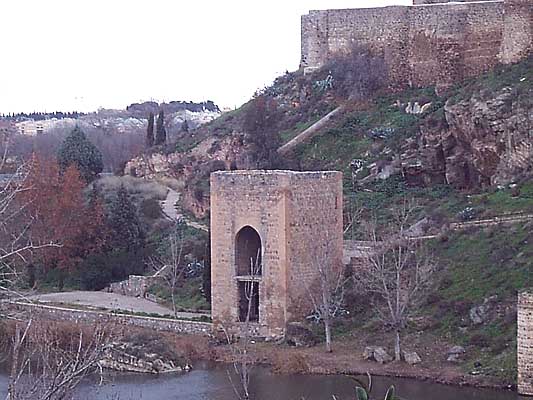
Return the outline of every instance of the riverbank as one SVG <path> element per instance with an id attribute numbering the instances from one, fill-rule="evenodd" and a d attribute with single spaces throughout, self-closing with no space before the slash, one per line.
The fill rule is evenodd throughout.
<path id="1" fill-rule="evenodd" d="M 273 372 L 281 375 L 296 374 L 347 375 L 362 375 L 368 373 L 375 376 L 406 378 L 448 385 L 503 390 L 515 390 L 514 383 L 492 376 L 467 372 L 465 362 L 457 364 L 447 362 L 444 356 L 450 345 L 435 338 L 409 338 L 408 342 L 412 344 L 416 341 L 416 350 L 422 359 L 421 364 L 411 365 L 404 362 L 394 362 L 383 364 L 363 359 L 363 349 L 369 343 L 367 338 L 344 338 L 334 343 L 333 353 L 327 353 L 322 343 L 311 347 L 294 347 L 283 344 L 260 342 L 251 342 L 250 351 L 255 363 L 269 366 Z M 227 363 L 234 361 L 230 345 L 217 343 L 210 339 L 191 336 L 180 336 L 178 337 L 169 337 L 176 351 L 194 364 L 194 360 L 206 360 Z M 383 338 L 375 334 L 373 339 L 378 341 Z"/>
<path id="2" fill-rule="evenodd" d="M 404 362 L 394 362 L 383 364 L 363 359 L 363 351 L 367 345 L 382 345 L 391 350 L 390 335 L 374 333 L 372 335 L 358 332 L 334 341 L 332 353 L 327 353 L 322 343 L 309 347 L 297 347 L 270 342 L 252 341 L 249 348 L 254 363 L 269 366 L 272 372 L 281 375 L 299 374 L 344 375 L 360 375 L 369 373 L 375 376 L 406 378 L 449 385 L 504 390 L 514 389 L 513 382 L 483 373 L 483 365 L 474 370 L 468 369 L 473 359 L 468 359 L 469 348 L 464 360 L 456 364 L 446 361 L 446 353 L 452 344 L 429 335 L 413 334 L 404 337 L 404 350 L 415 351 L 420 355 L 422 362 L 416 365 L 410 365 Z M 206 335 L 177 334 L 170 332 L 155 332 L 151 329 L 134 326 L 116 325 L 115 330 L 116 341 L 124 343 L 136 343 L 139 351 L 153 353 L 153 348 L 162 349 L 156 353 L 170 352 L 164 359 L 173 359 L 176 365 L 195 365 L 195 361 L 201 360 L 228 363 L 233 362 L 235 353 L 230 345 Z M 59 326 L 70 327 L 74 322 L 62 322 Z"/>

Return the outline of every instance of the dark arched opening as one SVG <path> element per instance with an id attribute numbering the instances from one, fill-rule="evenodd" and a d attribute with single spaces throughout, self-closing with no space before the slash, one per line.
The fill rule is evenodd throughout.
<path id="1" fill-rule="evenodd" d="M 261 239 L 258 233 L 253 228 L 246 226 L 239 231 L 236 237 L 235 246 L 236 274 L 238 276 L 239 310 L 239 322 L 255 322 L 259 321 L 259 289 L 260 277 L 262 274 L 262 250 Z"/>
<path id="2" fill-rule="evenodd" d="M 236 274 L 239 276 L 256 276 L 262 274 L 261 243 L 261 239 L 258 233 L 253 228 L 246 226 L 239 231 L 236 238 Z"/>

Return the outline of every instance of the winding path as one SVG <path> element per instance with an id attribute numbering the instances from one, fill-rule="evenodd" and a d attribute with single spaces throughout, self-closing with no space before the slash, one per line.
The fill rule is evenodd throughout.
<path id="1" fill-rule="evenodd" d="M 207 232 L 208 231 L 208 227 L 196 221 L 192 221 L 182 214 L 178 212 L 176 205 L 179 201 L 181 196 L 178 192 L 168 187 L 167 198 L 161 202 L 162 210 L 165 216 L 170 220 L 176 221 L 179 220 L 183 220 L 187 226 L 200 230 Z"/>

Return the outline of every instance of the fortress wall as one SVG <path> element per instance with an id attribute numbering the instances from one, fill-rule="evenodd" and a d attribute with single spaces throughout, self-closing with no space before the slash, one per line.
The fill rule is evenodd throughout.
<path id="1" fill-rule="evenodd" d="M 346 52 L 354 46 L 361 46 L 370 50 L 375 54 L 384 56 L 387 63 L 391 68 L 391 76 L 405 75 L 406 55 L 405 51 L 409 21 L 407 7 L 399 6 L 377 8 L 313 11 L 302 17 L 302 67 L 316 68 L 321 66 L 339 52 Z"/>
<path id="2" fill-rule="evenodd" d="M 533 1 L 529 0 L 505 0 L 504 26 L 503 37 L 501 48 L 501 55 L 500 53 L 501 62 L 506 64 L 516 62 L 528 56 L 533 50 Z"/>
<path id="3" fill-rule="evenodd" d="M 425 5 L 442 3 L 459 2 L 478 2 L 481 0 L 413 0 L 413 4 L 416 5 Z M 488 0 L 486 1 L 490 1 L 492 0 Z"/>
<path id="4" fill-rule="evenodd" d="M 435 84 L 442 87 L 447 87 L 464 78 L 477 75 L 495 65 L 498 60 L 498 54 L 502 36 L 503 26 L 503 2 L 493 2 L 454 4 L 441 4 L 428 7 L 410 7 L 409 40 L 409 83 L 414 86 L 425 86 Z"/>
<path id="5" fill-rule="evenodd" d="M 397 6 L 377 8 L 313 11 L 302 17 L 302 67 L 308 70 L 320 67 L 337 53 L 348 50 L 355 45 L 362 46 L 383 57 L 389 69 L 389 82 L 391 86 L 425 86 L 435 84 L 442 87 L 446 87 L 461 79 L 477 75 L 492 68 L 499 62 L 515 62 L 531 53 L 532 31 L 532 12 L 533 2 L 526 0 L 467 1 L 455 3 L 431 4 L 427 0 L 414 2 L 418 6 Z"/>

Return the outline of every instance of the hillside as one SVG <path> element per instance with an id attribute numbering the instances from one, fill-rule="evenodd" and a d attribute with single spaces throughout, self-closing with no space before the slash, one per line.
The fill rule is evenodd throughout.
<path id="1" fill-rule="evenodd" d="M 437 235 L 427 242 L 439 267 L 434 291 L 410 324 L 407 344 L 414 349 L 425 348 L 429 354 L 443 350 L 433 343 L 465 346 L 467 355 L 458 363 L 465 372 L 493 377 L 499 382 L 514 383 L 516 367 L 516 292 L 533 284 L 533 220 L 485 227 L 468 226 L 449 231 L 451 224 L 509 215 L 522 216 L 533 213 L 533 148 L 532 144 L 533 98 L 533 57 L 521 63 L 497 69 L 480 77 L 460 83 L 438 97 L 433 87 L 391 93 L 379 85 L 380 70 L 374 67 L 375 75 L 363 81 L 346 78 L 346 68 L 340 61 L 306 77 L 299 72 L 284 75 L 242 107 L 217 119 L 178 141 L 175 150 L 162 154 L 148 154 L 128 162 L 126 172 L 135 171 L 136 175 L 152 178 L 171 177 L 183 188 L 183 208 L 196 218 L 207 219 L 209 209 L 209 173 L 218 169 L 285 168 L 300 170 L 340 169 L 344 174 L 346 239 L 365 240 L 358 223 L 347 225 L 354 210 L 362 209 L 359 219 L 377 218 L 379 222 L 387 222 L 406 197 L 415 199 L 419 207 L 416 218 L 418 235 Z M 370 305 L 355 296 L 346 304 L 354 318 L 344 318 L 335 331 L 345 340 L 366 337 L 372 344 L 385 339 L 380 323 L 369 313 Z M 342 104 L 341 109 L 310 135 L 281 156 L 275 151 Z M 437 354 L 438 362 L 445 362 L 446 354 Z"/>

